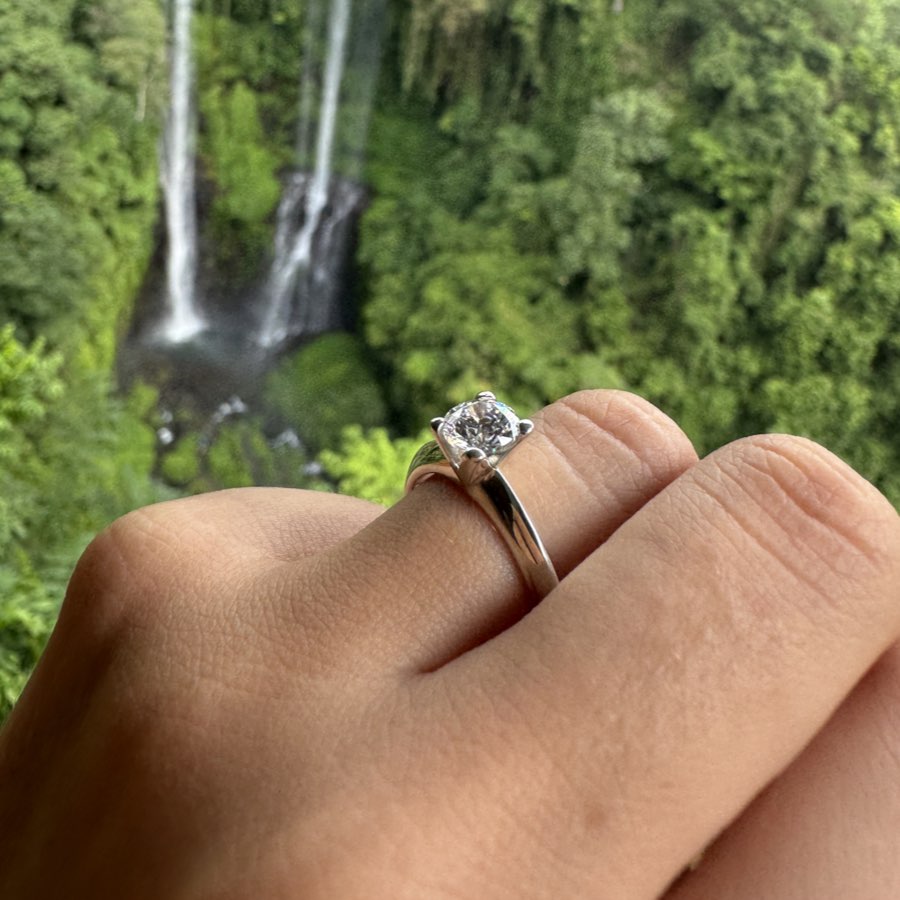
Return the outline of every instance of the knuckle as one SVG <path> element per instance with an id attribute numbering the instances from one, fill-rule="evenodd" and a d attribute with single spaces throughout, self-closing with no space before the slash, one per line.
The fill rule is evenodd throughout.
<path id="1" fill-rule="evenodd" d="M 696 461 L 696 455 L 691 442 L 675 422 L 649 402 L 632 393 L 616 390 L 585 390 L 567 396 L 551 406 L 544 414 L 549 425 L 548 434 L 562 434 L 567 444 L 571 442 L 592 463 L 591 453 L 584 454 L 584 450 L 594 450 L 595 454 L 608 456 L 611 444 L 634 465 L 634 475 L 644 483 L 649 478 L 667 483 Z"/>
<path id="2" fill-rule="evenodd" d="M 190 567 L 185 564 L 185 542 L 179 529 L 172 526 L 158 508 L 150 507 L 131 512 L 116 520 L 94 538 L 83 553 L 70 580 L 62 613 L 66 622 L 76 619 L 92 623 L 128 620 L 132 622 L 143 621 L 151 614 L 158 614 L 163 608 L 162 602 L 180 578 L 183 588 L 190 575 Z"/>
<path id="3" fill-rule="evenodd" d="M 900 518 L 890 504 L 874 487 L 839 458 L 811 440 L 785 435 L 761 435 L 738 440 L 713 456 L 718 458 L 718 469 L 737 491 L 731 494 L 731 505 L 744 507 L 749 499 L 755 512 L 737 516 L 745 523 L 763 519 L 760 533 L 769 547 L 784 563 L 795 568 L 805 566 L 808 572 L 821 571 L 835 594 L 835 578 L 842 588 L 851 582 L 878 585 L 883 595 L 885 585 L 900 584 Z"/>
<path id="4" fill-rule="evenodd" d="M 121 541 L 122 527 L 114 523 L 97 535 L 89 544 L 80 558 L 70 579 L 61 616 L 63 622 L 76 618 L 80 620 L 110 619 L 120 617 L 125 605 L 125 597 L 130 580 L 131 552 L 126 550 Z"/>

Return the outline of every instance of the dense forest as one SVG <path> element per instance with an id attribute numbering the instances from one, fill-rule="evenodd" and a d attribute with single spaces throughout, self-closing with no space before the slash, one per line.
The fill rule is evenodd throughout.
<path id="1" fill-rule="evenodd" d="M 252 401 L 211 416 L 189 401 L 172 409 L 165 378 L 123 370 L 122 354 L 140 306 L 152 303 L 163 250 L 159 147 L 169 95 L 170 12 L 157 0 L 0 0 L 0 717 L 14 701 L 49 632 L 72 565 L 94 532 L 126 510 L 157 500 L 222 487 L 269 483 L 351 492 L 386 503 L 395 499 L 424 422 L 479 389 L 491 387 L 525 414 L 568 392 L 586 387 L 621 387 L 641 393 L 679 420 L 702 453 L 745 433 L 790 430 L 826 443 L 900 503 L 900 0 L 472 0 L 395 0 L 374 6 L 367 27 L 380 29 L 380 63 L 364 156 L 340 172 L 366 188 L 344 292 L 346 327 L 286 347 L 251 387 Z M 305 24 L 322 4 L 304 0 L 197 0 L 193 13 L 199 129 L 197 147 L 200 244 L 209 283 L 232 298 L 249 296 L 272 242 L 284 176 L 293 159 Z"/>

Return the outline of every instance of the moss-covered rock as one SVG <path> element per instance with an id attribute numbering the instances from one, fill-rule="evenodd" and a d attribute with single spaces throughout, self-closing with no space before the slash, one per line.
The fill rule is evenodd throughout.
<path id="1" fill-rule="evenodd" d="M 380 386 L 361 340 L 351 334 L 335 333 L 320 337 L 283 361 L 269 376 L 265 389 L 266 400 L 279 424 L 296 429 L 310 449 L 314 451 L 339 445 L 343 428 L 349 423 L 355 423 L 366 429 L 386 424 L 387 410 Z"/>
<path id="2" fill-rule="evenodd" d="M 199 435 L 192 433 L 185 436 L 174 445 L 170 451 L 163 456 L 161 463 L 161 472 L 168 484 L 185 489 L 199 474 L 200 470 L 199 447 Z"/>

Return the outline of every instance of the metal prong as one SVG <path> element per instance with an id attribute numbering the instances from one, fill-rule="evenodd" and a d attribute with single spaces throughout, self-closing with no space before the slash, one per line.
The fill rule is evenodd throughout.
<path id="1" fill-rule="evenodd" d="M 494 393 L 490 391 L 482 391 L 477 394 L 475 400 L 496 400 L 496 397 Z"/>
<path id="2" fill-rule="evenodd" d="M 518 427 L 520 435 L 526 435 L 533 431 L 534 427 L 534 423 L 529 419 L 523 419 L 518 422 Z"/>
<path id="3" fill-rule="evenodd" d="M 494 469 L 484 451 L 478 448 L 470 448 L 464 452 L 458 473 L 460 481 L 465 485 L 475 485 L 483 482 L 494 474 Z"/>
<path id="4" fill-rule="evenodd" d="M 430 424 L 431 428 L 436 433 L 445 420 L 444 417 L 436 417 L 431 419 Z"/>

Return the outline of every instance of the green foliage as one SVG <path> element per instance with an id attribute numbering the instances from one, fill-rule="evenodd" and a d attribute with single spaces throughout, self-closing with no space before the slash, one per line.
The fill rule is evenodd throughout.
<path id="1" fill-rule="evenodd" d="M 208 458 L 210 475 L 214 482 L 226 488 L 246 487 L 254 485 L 253 464 L 263 458 L 266 450 L 265 444 L 258 430 L 243 423 L 229 424 L 220 430 L 216 440 L 209 449 Z"/>
<path id="2" fill-rule="evenodd" d="M 255 95 L 243 81 L 238 81 L 230 89 L 214 84 L 202 94 L 202 110 L 206 120 L 208 153 L 207 174 L 215 180 L 217 191 L 212 212 L 214 232 L 218 238 L 222 255 L 230 254 L 256 267 L 261 256 L 265 257 L 271 232 L 268 221 L 278 201 L 281 186 L 274 174 L 279 159 L 265 144 Z"/>
<path id="3" fill-rule="evenodd" d="M 611 5 L 589 0 L 413 0 L 402 21 L 404 31 L 399 60 L 402 84 L 407 91 L 417 87 L 432 99 L 441 96 L 487 113 L 490 119 L 502 118 L 506 113 L 533 118 L 550 137 L 565 142 L 570 136 L 566 114 L 609 88 L 614 80 L 613 53 L 620 40 L 621 22 Z"/>
<path id="4" fill-rule="evenodd" d="M 352 495 L 384 505 L 391 505 L 402 497 L 408 466 L 415 452 L 431 436 L 423 432 L 418 438 L 403 438 L 392 440 L 384 428 L 375 428 L 365 433 L 358 424 L 345 428 L 338 450 L 323 450 L 319 458 L 327 475 L 334 479 L 340 492 Z"/>
<path id="5" fill-rule="evenodd" d="M 257 420 L 242 419 L 225 423 L 218 431 L 208 449 L 206 462 L 207 482 L 206 489 L 245 487 L 255 485 L 274 485 L 306 487 L 309 482 L 304 473 L 304 466 L 307 460 L 306 454 L 299 448 L 288 446 L 272 447 L 267 441 Z"/>
<path id="6" fill-rule="evenodd" d="M 492 384 L 502 384 L 523 406 L 536 406 L 571 380 L 572 360 L 578 349 L 574 334 L 575 311 L 564 303 L 553 283 L 552 263 L 548 258 L 517 253 L 508 229 L 487 230 L 434 216 L 427 224 L 432 231 L 424 239 L 430 243 L 417 265 L 405 271 L 385 271 L 373 285 L 377 291 L 387 280 L 391 291 L 383 290 L 367 309 L 368 339 L 378 349 L 406 348 L 398 364 L 398 386 L 415 411 L 430 405 L 439 409 Z M 379 220 L 374 215 L 368 219 L 366 253 L 378 254 Z"/>
<path id="7" fill-rule="evenodd" d="M 206 0 L 198 4 L 196 24 L 201 81 L 207 83 L 215 81 L 229 85 L 235 79 L 244 79 L 260 92 L 267 112 L 289 133 L 296 113 L 295 98 L 299 74 L 298 49 L 301 45 L 301 26 L 309 5 L 305 0 Z"/>
<path id="8" fill-rule="evenodd" d="M 202 177 L 212 191 L 212 207 L 208 223 L 201 223 L 209 232 L 209 244 L 217 269 L 227 281 L 248 284 L 259 274 L 260 262 L 268 257 L 272 235 L 272 218 L 280 193 L 279 170 L 293 163 L 300 68 L 298 48 L 302 46 L 303 3 L 298 0 L 282 0 L 276 3 L 227 0 L 203 4 L 194 19 L 201 126 L 198 145 Z"/>
<path id="9" fill-rule="evenodd" d="M 579 126 L 572 168 L 564 175 L 547 183 L 541 198 L 546 207 L 550 228 L 558 237 L 559 264 L 566 280 L 585 276 L 599 289 L 614 288 L 622 279 L 624 258 L 631 245 L 635 207 L 647 186 L 642 168 L 666 159 L 669 154 L 668 130 L 673 114 L 658 90 L 628 88 L 596 101 Z"/>
<path id="10" fill-rule="evenodd" d="M 183 437 L 162 457 L 161 466 L 161 474 L 167 483 L 179 489 L 186 489 L 200 476 L 201 466 L 201 454 L 200 435 L 192 432 Z"/>
<path id="11" fill-rule="evenodd" d="M 160 111 L 161 86 L 165 83 L 165 28 L 160 6 L 152 0 L 96 0 L 88 5 L 81 4 L 76 7 L 76 22 L 81 18 L 80 36 L 94 46 L 101 69 L 113 85 L 132 91 L 134 96 L 134 116 L 141 122 L 149 115 L 157 115 Z"/>
<path id="12" fill-rule="evenodd" d="M 375 119 L 370 170 L 377 192 L 363 223 L 360 257 L 366 278 L 365 335 L 387 369 L 392 399 L 403 406 L 407 428 L 487 384 L 527 409 L 580 386 L 625 386 L 644 394 L 676 417 L 704 452 L 742 434 L 776 429 L 806 434 L 832 447 L 899 501 L 900 452 L 895 439 L 900 418 L 898 195 L 900 191 L 900 6 L 893 0 L 869 4 L 788 4 L 771 0 L 735 5 L 722 0 L 658 5 L 642 0 L 606 6 L 575 0 L 415 3 L 405 18 L 402 79 L 408 94 Z M 394 151 L 400 135 L 420 156 Z M 569 30 L 569 53 L 552 54 Z M 422 98 L 431 99 L 433 113 L 422 114 Z M 491 46 L 489 75 L 480 67 Z"/>
<path id="13" fill-rule="evenodd" d="M 48 355 L 41 340 L 28 349 L 15 339 L 13 326 L 7 326 L 0 331 L 0 550 L 8 550 L 13 543 L 27 535 L 33 511 L 39 506 L 41 485 L 48 475 L 36 450 L 42 428 L 50 410 L 63 394 L 63 384 L 59 377 L 61 358 L 57 355 Z M 8 555 L 0 551 L 0 560 Z"/>
<path id="14" fill-rule="evenodd" d="M 4 719 L 19 695 L 29 674 L 45 644 L 58 605 L 49 594 L 45 584 L 35 575 L 26 556 L 20 552 L 10 565 L 0 566 L 0 722 Z"/>
<path id="15" fill-rule="evenodd" d="M 50 4 L 26 4 L 2 0 L 0 10 L 0 136 L 0 318 L 16 321 L 30 336 L 40 332 L 62 346 L 96 345 L 106 364 L 110 363 L 110 336 L 118 331 L 149 249 L 156 193 L 156 127 L 145 114 L 159 107 L 159 58 L 162 51 L 161 15 L 153 0 L 126 4 L 112 0 L 90 6 L 71 0 Z M 124 43 L 134 42 L 140 29 L 143 50 L 123 65 Z M 101 305 L 92 309 L 96 295 L 109 282 L 128 289 L 106 295 Z"/>
<path id="16" fill-rule="evenodd" d="M 349 423 L 356 423 L 365 428 L 385 424 L 387 413 L 381 391 L 364 347 L 356 336 L 334 332 L 318 338 L 284 359 L 268 378 L 265 391 L 266 401 L 280 427 L 294 428 L 313 451 L 336 446 L 341 438 L 342 429 Z"/>

